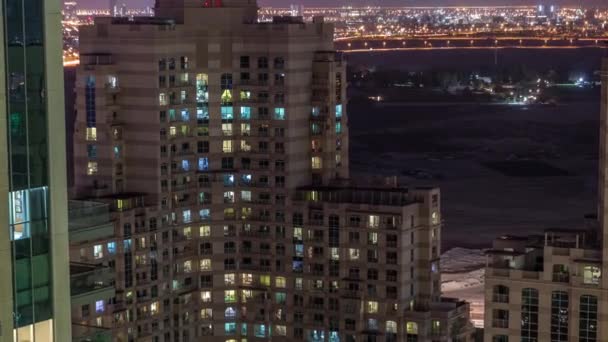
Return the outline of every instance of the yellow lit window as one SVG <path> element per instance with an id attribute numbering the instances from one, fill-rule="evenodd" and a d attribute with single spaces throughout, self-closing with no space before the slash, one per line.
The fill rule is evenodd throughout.
<path id="1" fill-rule="evenodd" d="M 191 239 L 192 237 L 191 227 L 185 227 L 183 230 L 183 236 L 187 239 Z"/>
<path id="2" fill-rule="evenodd" d="M 200 236 L 203 237 L 207 237 L 211 236 L 211 227 L 209 226 L 201 226 L 199 229 Z"/>
<path id="3" fill-rule="evenodd" d="M 368 313 L 373 314 L 378 312 L 378 302 L 374 301 L 368 301 L 366 307 L 367 314 Z"/>
<path id="4" fill-rule="evenodd" d="M 212 314 L 212 309 L 210 308 L 206 308 L 201 310 L 201 319 L 212 319 L 213 315 Z"/>
<path id="5" fill-rule="evenodd" d="M 154 315 L 158 314 L 159 310 L 159 303 L 157 302 L 152 302 L 150 306 L 150 311 L 152 315 Z"/>
<path id="6" fill-rule="evenodd" d="M 350 248 L 349 251 L 349 259 L 352 260 L 359 260 L 360 254 L 359 249 L 354 248 Z"/>
<path id="7" fill-rule="evenodd" d="M 96 141 L 97 139 L 97 132 L 96 127 L 87 127 L 86 130 L 86 141 Z"/>
<path id="8" fill-rule="evenodd" d="M 406 325 L 406 330 L 407 334 L 414 335 L 418 335 L 418 324 L 415 322 L 407 322 Z"/>
<path id="9" fill-rule="evenodd" d="M 223 152 L 226 153 L 232 153 L 233 151 L 233 142 L 230 140 L 224 140 L 223 143 Z"/>
<path id="10" fill-rule="evenodd" d="M 242 290 L 241 293 L 241 302 L 245 303 L 249 300 L 247 299 L 253 298 L 253 294 L 252 290 Z"/>
<path id="11" fill-rule="evenodd" d="M 264 275 L 260 276 L 260 283 L 265 286 L 270 286 L 271 282 L 271 277 L 268 275 Z"/>
<path id="12" fill-rule="evenodd" d="M 210 271 L 212 267 L 211 264 L 211 259 L 204 259 L 200 261 L 200 270 L 203 271 Z"/>
<path id="13" fill-rule="evenodd" d="M 247 141 L 243 140 L 241 140 L 241 142 L 240 147 L 241 151 L 247 152 L 251 151 L 252 147 L 251 146 Z"/>
<path id="14" fill-rule="evenodd" d="M 286 286 L 286 278 L 284 277 L 277 277 L 275 280 L 276 287 L 279 288 L 285 288 Z"/>
<path id="15" fill-rule="evenodd" d="M 322 167 L 322 159 L 319 157 L 312 157 L 312 168 L 315 169 L 321 169 Z"/>
<path id="16" fill-rule="evenodd" d="M 233 134 L 233 127 L 231 123 L 223 123 L 222 126 L 222 131 L 224 136 L 232 136 Z"/>
<path id="17" fill-rule="evenodd" d="M 177 130 L 175 126 L 171 126 L 169 132 L 171 137 L 175 137 L 177 134 Z"/>
<path id="18" fill-rule="evenodd" d="M 88 162 L 87 169 L 87 175 L 93 175 L 97 174 L 98 170 L 98 166 L 97 162 Z"/>

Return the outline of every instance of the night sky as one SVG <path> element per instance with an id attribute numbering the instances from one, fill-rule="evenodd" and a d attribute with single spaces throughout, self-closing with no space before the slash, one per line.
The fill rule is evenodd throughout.
<path id="1" fill-rule="evenodd" d="M 590 6 L 607 6 L 606 0 L 258 0 L 258 3 L 263 6 L 268 6 L 287 7 L 291 4 L 302 4 L 306 6 L 332 6 L 355 5 L 372 5 L 395 6 L 434 6 L 457 5 L 524 5 L 540 3 L 555 4 L 581 5 Z M 81 7 L 86 7 L 99 8 L 108 7 L 109 0 L 77 0 Z M 130 7 L 139 7 L 152 6 L 155 0 L 122 0 Z"/>

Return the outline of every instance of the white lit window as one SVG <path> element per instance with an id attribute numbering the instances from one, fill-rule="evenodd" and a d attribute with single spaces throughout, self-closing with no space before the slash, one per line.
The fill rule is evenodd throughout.
<path id="1" fill-rule="evenodd" d="M 167 105 L 167 101 L 168 99 L 166 94 L 164 93 L 159 93 L 159 105 L 161 106 L 165 106 Z"/>
<path id="2" fill-rule="evenodd" d="M 105 309 L 105 304 L 103 300 L 99 300 L 95 302 L 96 313 L 103 313 Z"/>
<path id="3" fill-rule="evenodd" d="M 275 325 L 275 333 L 279 336 L 286 336 L 287 332 L 286 327 L 285 325 Z"/>
<path id="4" fill-rule="evenodd" d="M 103 245 L 95 245 L 93 249 L 94 251 L 94 257 L 95 259 L 99 259 L 103 258 L 104 255 L 103 250 Z"/>
<path id="5" fill-rule="evenodd" d="M 322 167 L 322 159 L 319 157 L 312 157 L 312 169 L 321 169 Z"/>
<path id="6" fill-rule="evenodd" d="M 233 127 L 231 123 L 223 123 L 222 126 L 222 131 L 224 136 L 232 136 L 233 134 Z"/>
<path id="7" fill-rule="evenodd" d="M 359 250 L 359 249 L 354 248 L 350 248 L 349 251 L 349 259 L 352 260 L 359 260 L 360 255 Z"/>
<path id="8" fill-rule="evenodd" d="M 368 222 L 368 227 L 371 228 L 378 228 L 380 224 L 380 217 L 376 215 L 369 215 Z"/>
<path id="9" fill-rule="evenodd" d="M 200 270 L 203 271 L 210 271 L 212 267 L 211 260 L 212 259 L 204 259 L 200 261 Z"/>
<path id="10" fill-rule="evenodd" d="M 397 323 L 394 321 L 387 321 L 386 324 L 386 331 L 387 333 L 396 334 L 397 332 Z"/>
<path id="11" fill-rule="evenodd" d="M 339 248 L 335 248 L 335 247 L 330 249 L 330 256 L 331 260 L 339 260 Z"/>
<path id="12" fill-rule="evenodd" d="M 159 303 L 157 302 L 152 302 L 150 306 L 150 311 L 152 315 L 154 315 L 158 314 Z"/>
<path id="13" fill-rule="evenodd" d="M 251 202 L 252 198 L 252 196 L 251 191 L 241 191 L 241 200 L 247 202 Z"/>
<path id="14" fill-rule="evenodd" d="M 98 173 L 98 163 L 96 162 L 88 162 L 87 167 L 87 175 L 94 175 Z"/>
<path id="15" fill-rule="evenodd" d="M 368 301 L 366 307 L 366 309 L 367 313 L 372 314 L 377 313 L 378 311 L 378 302 L 374 301 Z"/>
<path id="16" fill-rule="evenodd" d="M 243 285 L 252 285 L 253 283 L 253 275 L 251 274 L 241 274 L 241 280 Z"/>
<path id="17" fill-rule="evenodd" d="M 303 288 L 303 278 L 296 278 L 295 281 L 295 286 L 296 290 L 302 290 Z"/>
<path id="18" fill-rule="evenodd" d="M 208 303 L 212 302 L 211 291 L 202 291 L 201 294 L 201 301 L 204 303 Z"/>
<path id="19" fill-rule="evenodd" d="M 175 137 L 177 133 L 177 130 L 175 126 L 171 126 L 170 129 L 170 135 L 171 137 Z"/>
<path id="20" fill-rule="evenodd" d="M 583 271 L 583 283 L 586 284 L 596 285 L 600 283 L 601 273 L 601 269 L 597 266 L 584 266 Z"/>
<path id="21" fill-rule="evenodd" d="M 432 218 L 432 224 L 438 224 L 439 220 L 439 216 L 437 212 L 433 212 L 431 216 Z"/>
<path id="22" fill-rule="evenodd" d="M 191 273 L 192 271 L 192 261 L 188 260 L 184 262 L 183 267 L 184 273 Z"/>
<path id="23" fill-rule="evenodd" d="M 236 279 L 235 274 L 226 274 L 225 273 L 224 278 L 225 285 L 235 285 L 236 283 Z"/>

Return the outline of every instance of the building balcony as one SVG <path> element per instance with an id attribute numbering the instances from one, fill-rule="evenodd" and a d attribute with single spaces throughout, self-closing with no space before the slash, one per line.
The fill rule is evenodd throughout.
<path id="1" fill-rule="evenodd" d="M 108 204 L 95 202 L 77 201 L 69 201 L 69 239 L 71 244 L 77 244 L 89 241 L 96 241 L 114 237 L 114 226 L 110 216 L 110 208 Z"/>
<path id="2" fill-rule="evenodd" d="M 88 264 L 78 263 L 70 263 L 70 280 L 72 305 L 79 306 L 91 303 L 101 299 L 106 300 L 115 296 L 115 291 L 114 282 L 115 276 L 114 272 L 111 268 Z"/>

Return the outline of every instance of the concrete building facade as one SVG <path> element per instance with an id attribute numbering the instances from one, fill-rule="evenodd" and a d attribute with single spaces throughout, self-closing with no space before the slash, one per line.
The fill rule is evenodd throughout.
<path id="1" fill-rule="evenodd" d="M 602 103 L 600 123 L 599 204 L 598 216 L 579 229 L 548 229 L 544 235 L 524 237 L 505 236 L 496 240 L 493 249 L 488 252 L 488 266 L 486 270 L 485 295 L 485 342 L 528 341 L 583 341 L 587 342 L 602 341 L 608 336 L 608 261 L 608 249 L 605 244 L 608 239 L 607 203 L 608 137 L 608 60 L 604 60 L 602 76 Z"/>
<path id="2" fill-rule="evenodd" d="M 0 284 L 0 341 L 18 341 L 41 342 L 70 340 L 69 283 L 67 213 L 67 193 L 65 155 L 65 141 L 61 25 L 61 3 L 57 0 L 14 1 L 7 0 L 0 9 L 2 15 L 0 56 L 0 165 L 0 270 L 5 279 Z"/>
<path id="3" fill-rule="evenodd" d="M 81 59 L 76 86 L 75 175 L 74 198 L 108 204 L 112 213 L 114 236 L 100 238 L 79 246 L 77 254 L 116 269 L 115 296 L 94 316 L 73 312 L 83 325 L 101 324 L 113 328 L 113 338 L 118 341 L 343 341 L 468 341 L 472 332 L 466 303 L 441 299 L 439 266 L 441 217 L 439 189 L 406 189 L 393 186 L 357 187 L 350 178 L 345 62 L 333 49 L 333 27 L 318 17 L 310 24 L 293 17 L 278 17 L 271 23 L 257 23 L 257 4 L 252 0 L 195 1 L 191 0 L 157 0 L 155 18 L 97 18 L 93 26 L 81 28 Z"/>

